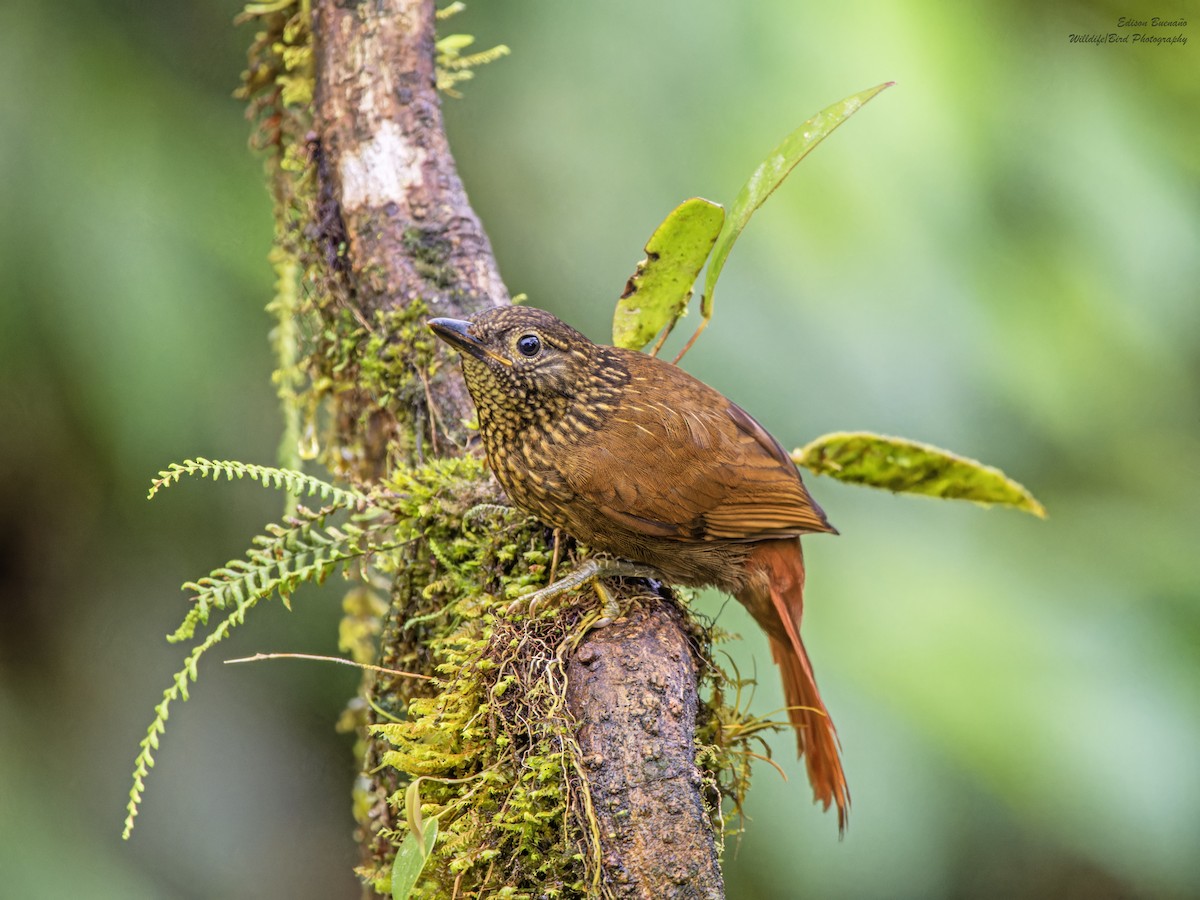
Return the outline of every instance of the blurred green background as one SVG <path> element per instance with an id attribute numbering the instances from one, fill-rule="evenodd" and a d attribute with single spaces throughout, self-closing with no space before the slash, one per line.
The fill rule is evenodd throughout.
<path id="1" fill-rule="evenodd" d="M 1050 519 L 882 494 L 811 477 L 810 486 L 843 535 L 810 539 L 806 640 L 843 740 L 855 803 L 847 840 L 815 807 L 786 733 L 774 742 L 791 781 L 762 768 L 744 834 L 727 848 L 730 897 L 1200 897 L 1200 888 L 1200 348 L 1200 15 L 1181 46 L 1070 44 L 1069 33 L 1117 32 L 1116 17 L 1187 13 L 1170 3 L 728 2 L 713 0 L 588 4 L 479 0 L 451 26 L 514 49 L 447 104 L 449 125 L 467 187 L 490 233 L 510 288 L 605 340 L 614 301 L 653 228 L 678 201 L 697 194 L 728 203 L 757 161 L 790 129 L 828 103 L 884 80 L 898 81 L 821 147 L 763 209 L 733 253 L 716 296 L 717 317 L 686 366 L 750 409 L 790 448 L 830 430 L 869 429 L 930 441 L 1005 468 L 1047 504 Z M 230 26 L 238 4 L 7 0 L 0 12 L 0 418 L 0 893 L 10 897 L 353 898 L 349 741 L 331 729 L 357 678 L 335 666 L 296 662 L 204 667 L 191 702 L 175 710 L 132 842 L 118 840 L 132 759 L 157 700 L 184 652 L 162 641 L 184 612 L 178 585 L 235 555 L 279 509 L 280 497 L 249 485 L 184 484 L 148 505 L 147 480 L 166 463 L 197 455 L 273 462 L 279 427 L 269 376 L 270 208 L 234 89 L 251 29 Z M 261 608 L 220 657 L 270 650 L 336 652 L 337 587 Z M 713 595 L 704 607 L 747 638 L 733 651 L 743 671 L 759 674 L 758 713 L 782 703 L 764 640 L 738 605 Z"/>

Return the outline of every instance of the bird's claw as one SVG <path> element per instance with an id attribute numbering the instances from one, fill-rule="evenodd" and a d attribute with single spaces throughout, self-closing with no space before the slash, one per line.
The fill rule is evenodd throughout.
<path id="1" fill-rule="evenodd" d="M 512 615 L 526 615 L 531 618 L 536 616 L 546 604 L 565 591 L 558 589 L 558 583 L 556 583 L 522 596 L 507 606 L 507 614 Z"/>
<path id="2" fill-rule="evenodd" d="M 602 602 L 601 615 L 592 625 L 592 629 L 604 628 L 612 624 L 616 619 L 621 618 L 623 611 L 616 596 L 604 586 L 602 582 L 597 580 L 594 585 L 594 589 Z"/>
<path id="3" fill-rule="evenodd" d="M 603 615 L 596 627 L 602 627 L 621 615 L 621 610 L 615 597 L 602 585 L 601 580 L 606 577 L 627 577 L 662 578 L 655 570 L 620 560 L 590 558 L 574 571 L 549 585 L 517 599 L 507 607 L 508 615 L 524 614 L 534 618 L 552 600 L 592 582 L 603 603 Z"/>

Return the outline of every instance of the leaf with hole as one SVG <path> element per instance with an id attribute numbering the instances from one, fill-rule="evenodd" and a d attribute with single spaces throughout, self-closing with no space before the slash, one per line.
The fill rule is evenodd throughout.
<path id="1" fill-rule="evenodd" d="M 613 322 L 613 344 L 639 351 L 664 330 L 669 331 L 684 312 L 692 294 L 694 284 L 718 237 L 725 219 L 724 207 L 701 198 L 692 198 L 677 206 L 656 229 L 644 247 L 646 256 L 637 266 L 617 304 Z M 662 343 L 661 338 L 654 353 Z"/>

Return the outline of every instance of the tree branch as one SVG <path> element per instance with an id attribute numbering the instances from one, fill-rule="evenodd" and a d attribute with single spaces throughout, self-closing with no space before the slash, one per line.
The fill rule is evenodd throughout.
<path id="1" fill-rule="evenodd" d="M 434 3 L 430 0 L 387 0 L 383 2 L 344 4 L 323 0 L 317 4 L 317 125 L 323 149 L 331 161 L 332 187 L 345 224 L 360 307 L 365 311 L 421 299 L 446 316 L 509 302 L 489 242 L 469 202 L 450 153 L 444 129 L 434 67 Z"/>
<path id="2" fill-rule="evenodd" d="M 606 878 L 620 898 L 720 898 L 724 896 L 718 857 L 699 792 L 700 777 L 694 759 L 694 731 L 698 707 L 696 664 L 677 609 L 660 601 L 602 629 L 589 633 L 568 665 L 568 707 L 580 724 L 577 736 L 589 774 L 594 805 L 600 824 Z"/>
<path id="3" fill-rule="evenodd" d="M 460 317 L 509 300 L 485 232 L 470 205 L 452 158 L 445 133 L 434 71 L 435 5 L 433 0 L 393 0 L 345 4 L 329 0 L 318 0 L 315 6 L 314 34 L 316 57 L 315 122 L 320 145 L 319 188 L 325 217 L 339 220 L 345 236 L 353 309 L 362 321 L 373 322 L 376 311 L 402 309 L 418 299 L 439 315 Z M 474 410 L 461 378 L 451 378 L 439 385 L 434 414 L 462 442 L 460 423 L 472 417 Z M 391 436 L 384 424 L 365 442 L 381 455 Z M 352 409 L 339 417 L 344 421 L 355 419 Z"/>
<path id="4" fill-rule="evenodd" d="M 430 0 L 377 0 L 368 4 L 315 0 L 314 31 L 316 50 L 315 124 L 319 145 L 318 172 L 322 227 L 337 243 L 346 304 L 359 323 L 375 323 L 378 313 L 405 309 L 419 300 L 440 315 L 461 315 L 509 301 L 486 236 L 470 206 L 447 146 L 434 72 L 434 3 Z M 711 825 L 700 796 L 693 750 L 696 709 L 696 670 L 678 612 L 661 598 L 650 609 L 590 635 L 570 664 L 570 706 L 581 723 L 579 739 L 592 762 L 593 805 L 601 825 L 606 893 L 622 897 L 720 897 L 722 889 Z M 456 445 L 467 443 L 460 423 L 474 414 L 457 366 L 446 366 L 437 380 L 425 386 L 426 400 Z M 375 801 L 364 843 L 365 867 L 378 872 L 390 848 L 377 831 L 393 823 L 385 799 L 396 787 L 374 770 L 379 748 L 372 748 L 364 771 L 373 784 L 363 793 Z M 401 625 L 406 596 L 421 590 L 402 574 L 395 587 L 393 622 L 380 653 L 385 664 L 415 654 L 391 643 L 407 639 Z M 386 449 L 402 422 L 369 426 L 367 435 L 342 434 L 340 440 L 361 444 L 375 475 L 384 470 Z M 339 397 L 338 428 L 360 428 L 358 410 Z"/>

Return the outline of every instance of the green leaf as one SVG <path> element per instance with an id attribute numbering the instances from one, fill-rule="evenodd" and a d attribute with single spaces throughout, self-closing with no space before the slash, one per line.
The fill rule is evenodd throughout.
<path id="1" fill-rule="evenodd" d="M 677 206 L 656 229 L 644 247 L 646 258 L 638 264 L 617 304 L 613 322 L 613 342 L 616 346 L 640 350 L 665 328 L 671 328 L 685 310 L 698 275 L 710 253 L 725 221 L 725 212 L 722 206 L 701 198 L 692 198 Z"/>
<path id="2" fill-rule="evenodd" d="M 947 499 L 963 499 L 986 505 L 996 504 L 1011 506 L 1042 518 L 1046 516 L 1044 507 L 1021 485 L 997 469 L 935 447 L 905 439 L 859 432 L 828 434 L 792 453 L 792 461 L 818 474 L 828 475 L 842 481 L 901 492 L 922 494 Z"/>
<path id="3" fill-rule="evenodd" d="M 421 875 L 430 854 L 436 842 L 438 831 L 438 821 L 435 816 L 425 822 L 423 832 L 410 831 L 398 848 L 392 870 L 391 893 L 394 900 L 407 900 Z"/>
<path id="4" fill-rule="evenodd" d="M 754 171 L 739 193 L 718 238 L 706 275 L 701 301 L 701 315 L 704 320 L 711 318 L 713 289 L 731 249 L 753 214 L 805 156 L 864 104 L 893 83 L 889 82 L 855 94 L 829 106 L 808 120 L 784 139 Z"/>

